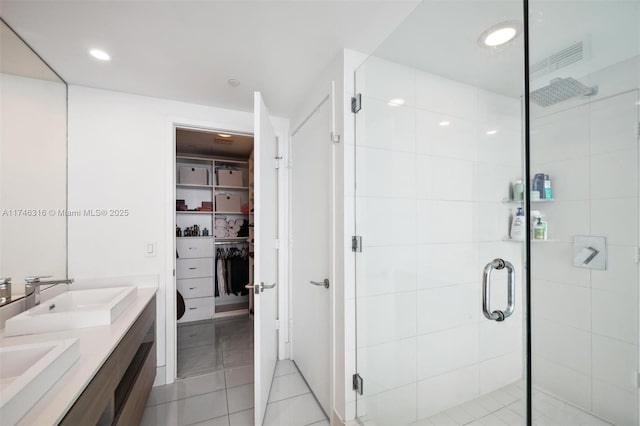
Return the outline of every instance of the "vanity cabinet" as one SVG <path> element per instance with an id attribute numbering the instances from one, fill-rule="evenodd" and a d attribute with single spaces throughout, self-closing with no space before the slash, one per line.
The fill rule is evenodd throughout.
<path id="1" fill-rule="evenodd" d="M 155 333 L 156 302 L 153 297 L 77 400 L 62 420 L 61 425 L 131 425 L 140 423 L 156 374 L 156 356 Z"/>

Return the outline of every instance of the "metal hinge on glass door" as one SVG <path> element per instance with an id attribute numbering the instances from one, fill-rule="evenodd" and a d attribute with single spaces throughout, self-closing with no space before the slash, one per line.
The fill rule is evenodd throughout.
<path id="1" fill-rule="evenodd" d="M 362 237 L 360 236 L 353 236 L 352 239 L 352 251 L 355 252 L 362 252 Z"/>
<path id="2" fill-rule="evenodd" d="M 357 373 L 352 376 L 353 390 L 357 392 L 359 395 L 363 395 L 363 381 L 362 377 L 358 374 Z"/>
<path id="3" fill-rule="evenodd" d="M 362 106 L 362 98 L 360 92 L 353 97 L 351 99 L 351 109 L 352 113 L 356 113 L 360 111 Z"/>

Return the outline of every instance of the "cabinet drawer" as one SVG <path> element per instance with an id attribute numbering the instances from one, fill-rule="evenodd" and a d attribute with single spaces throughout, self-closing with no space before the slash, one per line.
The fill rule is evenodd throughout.
<path id="1" fill-rule="evenodd" d="M 181 279 L 177 280 L 177 289 L 185 299 L 204 297 L 210 297 L 214 296 L 214 279 L 209 277 L 210 278 Z"/>
<path id="2" fill-rule="evenodd" d="M 213 319 L 214 315 L 214 306 L 215 302 L 213 297 L 202 297 L 204 298 L 185 299 L 185 315 L 177 322 L 180 323 L 209 319 Z"/>
<path id="3" fill-rule="evenodd" d="M 213 258 L 197 258 L 195 259 L 177 259 L 177 273 L 176 277 L 179 279 L 192 278 L 213 277 L 214 271 Z"/>
<path id="4" fill-rule="evenodd" d="M 214 257 L 214 246 L 212 238 L 199 237 L 199 238 L 176 239 L 176 249 L 179 259 Z"/>

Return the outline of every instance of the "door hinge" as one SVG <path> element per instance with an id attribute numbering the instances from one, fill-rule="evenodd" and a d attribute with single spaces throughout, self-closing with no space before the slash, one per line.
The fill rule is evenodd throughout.
<path id="1" fill-rule="evenodd" d="M 331 141 L 334 143 L 340 143 L 340 135 L 336 134 L 333 132 L 330 133 Z"/>
<path id="2" fill-rule="evenodd" d="M 636 264 L 640 263 L 640 247 L 635 247 L 635 250 L 634 261 Z"/>
<path id="3" fill-rule="evenodd" d="M 353 390 L 357 392 L 358 394 L 362 396 L 363 394 L 363 381 L 362 377 L 358 374 L 357 373 L 352 376 Z"/>
<path id="4" fill-rule="evenodd" d="M 351 109 L 352 113 L 357 113 L 361 110 L 362 104 L 362 98 L 360 92 L 353 97 L 351 99 Z"/>
<path id="5" fill-rule="evenodd" d="M 278 330 L 280 329 L 280 322 L 279 320 L 275 320 L 275 329 Z"/>
<path id="6" fill-rule="evenodd" d="M 639 138 L 640 136 L 640 122 L 638 122 L 637 130 L 637 134 Z"/>
<path id="7" fill-rule="evenodd" d="M 275 242 L 275 249 L 279 249 L 280 248 L 279 239 L 276 239 Z"/>
<path id="8" fill-rule="evenodd" d="M 280 169 L 281 164 L 281 160 L 284 158 L 280 156 L 276 156 L 278 157 L 275 157 L 275 167 L 276 169 Z"/>
<path id="9" fill-rule="evenodd" d="M 362 252 L 362 237 L 360 236 L 353 236 L 352 239 L 352 251 L 355 252 Z"/>

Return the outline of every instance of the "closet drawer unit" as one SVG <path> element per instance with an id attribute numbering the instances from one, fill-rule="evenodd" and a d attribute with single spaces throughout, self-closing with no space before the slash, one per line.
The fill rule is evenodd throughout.
<path id="1" fill-rule="evenodd" d="M 193 278 L 212 277 L 214 276 L 214 262 L 213 258 L 196 258 L 192 259 L 177 259 L 176 266 L 176 278 L 179 279 Z"/>
<path id="2" fill-rule="evenodd" d="M 176 248 L 179 259 L 214 257 L 214 248 L 213 239 L 211 238 L 197 237 L 199 238 L 185 238 L 176 240 Z"/>
<path id="3" fill-rule="evenodd" d="M 177 279 L 177 289 L 185 299 L 204 297 L 214 297 L 214 278 L 196 278 L 194 279 Z"/>
<path id="4" fill-rule="evenodd" d="M 178 323 L 196 321 L 209 319 L 213 319 L 215 302 L 213 297 L 202 297 L 204 298 L 185 299 L 185 313 Z"/>

